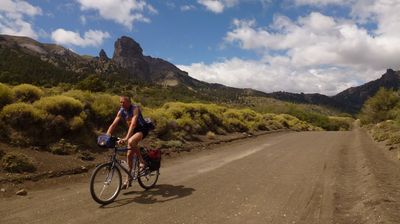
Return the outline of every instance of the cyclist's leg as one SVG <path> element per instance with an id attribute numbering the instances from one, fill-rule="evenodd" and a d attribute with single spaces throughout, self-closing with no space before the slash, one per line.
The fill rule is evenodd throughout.
<path id="1" fill-rule="evenodd" d="M 128 151 L 133 151 L 131 157 L 127 159 L 133 160 L 132 159 L 133 155 L 133 152 L 137 154 L 139 159 L 140 163 L 144 164 L 145 163 L 139 149 L 138 144 L 142 139 L 143 137 L 143 133 L 141 132 L 136 132 L 135 134 L 131 136 L 128 140 L 128 149 L 133 149 Z M 131 169 L 132 166 L 133 165 L 128 163 Z"/>

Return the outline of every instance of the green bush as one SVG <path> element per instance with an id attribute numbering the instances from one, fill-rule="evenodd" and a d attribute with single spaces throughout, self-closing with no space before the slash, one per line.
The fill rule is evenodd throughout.
<path id="1" fill-rule="evenodd" d="M 13 128 L 18 130 L 35 129 L 40 129 L 46 115 L 44 111 L 38 109 L 29 104 L 25 103 L 13 103 L 15 104 L 10 104 L 4 107 L 1 112 L 0 115 L 1 120 L 7 125 L 11 126 Z"/>
<path id="2" fill-rule="evenodd" d="M 110 124 L 115 117 L 118 111 L 120 106 L 119 101 L 119 96 L 101 93 L 102 94 L 95 94 L 94 97 L 93 103 L 91 104 L 91 108 L 94 114 L 95 120 L 96 122 L 100 122 L 103 124 L 111 125 Z"/>
<path id="3" fill-rule="evenodd" d="M 17 173 L 28 172 L 33 172 L 37 169 L 36 168 L 26 155 L 20 153 L 10 152 L 12 153 L 7 153 L 1 160 L 3 169 L 9 172 Z"/>
<path id="4" fill-rule="evenodd" d="M 374 96 L 370 98 L 365 102 L 359 115 L 360 121 L 361 119 L 362 124 L 374 123 L 378 123 L 382 121 L 395 119 L 396 118 L 395 114 L 396 106 L 398 106 L 400 99 L 399 93 L 392 90 L 388 90 L 383 88 L 381 88 Z"/>
<path id="5" fill-rule="evenodd" d="M 98 92 L 105 91 L 106 89 L 106 87 L 104 83 L 98 76 L 99 75 L 91 75 L 81 81 L 77 84 L 77 88 L 83 90 L 88 90 L 94 92 Z"/>
<path id="6" fill-rule="evenodd" d="M 1 83 L 0 84 L 0 109 L 4 106 L 13 102 L 14 98 L 14 94 L 12 90 L 7 86 Z"/>
<path id="7" fill-rule="evenodd" d="M 62 95 L 66 96 L 71 97 L 78 100 L 84 104 L 86 108 L 86 105 L 89 106 L 93 103 L 95 96 L 95 94 L 88 91 L 76 90 L 71 90 L 69 91 L 62 94 Z"/>
<path id="8" fill-rule="evenodd" d="M 26 102 L 33 102 L 41 98 L 44 94 L 44 93 L 40 88 L 30 84 L 21 84 L 17 86 L 16 86 L 12 89 L 14 92 L 15 96 L 19 101 Z"/>
<path id="9" fill-rule="evenodd" d="M 44 97 L 34 103 L 34 106 L 38 108 L 46 111 L 51 114 L 56 115 L 61 115 L 67 118 L 71 118 L 78 115 L 82 112 L 83 108 L 83 104 L 79 101 L 73 98 L 65 96 L 57 95 L 59 96 L 54 96 Z"/>
<path id="10" fill-rule="evenodd" d="M 84 128 L 85 122 L 83 118 L 79 116 L 76 116 L 71 119 L 70 118 L 69 125 L 70 129 L 73 131 L 81 129 L 83 126 Z"/>
<path id="11" fill-rule="evenodd" d="M 53 154 L 60 155 L 68 155 L 72 153 L 76 152 L 77 148 L 77 146 L 72 144 L 68 142 L 64 139 L 60 139 L 59 141 L 49 146 L 49 151 L 53 153 Z"/>

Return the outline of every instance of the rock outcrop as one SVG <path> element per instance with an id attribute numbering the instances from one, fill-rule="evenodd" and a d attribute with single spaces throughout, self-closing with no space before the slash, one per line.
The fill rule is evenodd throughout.
<path id="1" fill-rule="evenodd" d="M 113 63 L 124 69 L 130 74 L 132 78 L 138 78 L 147 81 L 151 81 L 149 64 L 144 60 L 143 51 L 139 44 L 130 37 L 123 36 L 117 40 L 114 45 L 115 48 L 113 57 L 112 58 Z"/>
<path id="2" fill-rule="evenodd" d="M 102 63 L 107 62 L 110 60 L 107 55 L 105 51 L 102 49 L 101 50 L 99 53 L 99 62 L 104 62 Z"/>

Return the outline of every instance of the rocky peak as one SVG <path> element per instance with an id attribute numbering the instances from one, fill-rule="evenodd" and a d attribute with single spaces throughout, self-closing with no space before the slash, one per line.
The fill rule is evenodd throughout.
<path id="1" fill-rule="evenodd" d="M 130 37 L 123 36 L 117 40 L 114 45 L 115 47 L 114 54 L 112 60 L 115 64 L 127 70 L 129 74 L 138 78 L 142 80 L 150 80 L 150 66 L 145 60 L 143 55 L 143 51 L 139 44 Z"/>
<path id="2" fill-rule="evenodd" d="M 139 44 L 131 38 L 126 36 L 123 36 L 117 40 L 114 45 L 115 49 L 113 57 L 113 59 L 117 59 L 122 57 L 127 58 L 132 58 L 143 57 L 143 50 Z"/>
<path id="3" fill-rule="evenodd" d="M 106 53 L 102 48 L 101 51 L 99 53 L 99 60 L 102 61 L 109 61 L 110 59 L 108 57 Z"/>
<path id="4" fill-rule="evenodd" d="M 382 75 L 382 78 L 380 78 L 384 81 L 390 81 L 388 82 L 392 81 L 400 79 L 399 78 L 398 74 L 392 69 L 387 69 L 386 73 Z"/>

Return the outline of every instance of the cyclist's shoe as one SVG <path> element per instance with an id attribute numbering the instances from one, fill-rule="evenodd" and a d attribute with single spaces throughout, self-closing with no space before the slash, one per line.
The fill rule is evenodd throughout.
<path id="1" fill-rule="evenodd" d="M 139 166 L 139 173 L 140 173 L 145 170 L 148 166 L 146 163 L 140 163 Z"/>
<path id="2" fill-rule="evenodd" d="M 131 182 L 133 181 L 129 180 L 125 182 L 124 182 L 122 186 L 121 187 L 122 190 L 127 189 L 127 188 L 132 186 L 132 183 Z"/>

